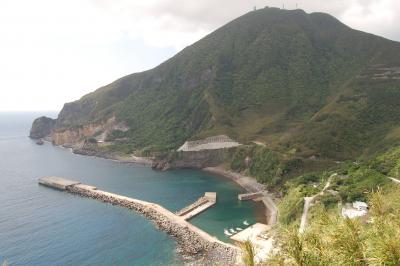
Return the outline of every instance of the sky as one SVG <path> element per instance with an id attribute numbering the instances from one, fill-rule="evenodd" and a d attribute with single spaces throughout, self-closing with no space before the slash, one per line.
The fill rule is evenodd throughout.
<path id="1" fill-rule="evenodd" d="M 268 1 L 258 0 L 91 0 L 0 0 L 0 111 L 19 111 L 60 110 L 65 102 L 70 102 L 78 99 L 84 95 L 125 75 L 153 68 L 186 47 L 233 19 L 250 11 L 255 7 L 273 6 L 288 9 L 302 8 L 307 12 L 323 12 L 330 13 L 349 26 L 394 40 L 400 41 L 400 0 L 272 0 Z"/>

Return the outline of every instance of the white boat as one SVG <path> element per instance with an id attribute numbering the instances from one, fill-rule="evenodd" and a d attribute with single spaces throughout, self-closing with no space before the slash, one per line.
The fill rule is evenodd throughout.
<path id="1" fill-rule="evenodd" d="M 238 233 L 232 228 L 231 228 L 228 230 L 232 233 Z"/>
<path id="2" fill-rule="evenodd" d="M 249 225 L 249 224 L 247 220 L 246 220 L 242 223 L 247 226 Z"/>
<path id="3" fill-rule="evenodd" d="M 237 231 L 242 231 L 244 229 L 237 227 L 236 228 Z"/>
<path id="4" fill-rule="evenodd" d="M 232 236 L 231 232 L 230 234 L 229 231 L 226 229 L 224 229 L 224 234 L 228 236 Z"/>

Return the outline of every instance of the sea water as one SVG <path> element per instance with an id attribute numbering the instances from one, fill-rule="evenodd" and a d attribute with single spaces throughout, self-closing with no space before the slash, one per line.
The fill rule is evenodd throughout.
<path id="1" fill-rule="evenodd" d="M 244 229 L 243 220 L 254 223 L 261 207 L 253 202 L 239 202 L 236 195 L 244 191 L 228 179 L 194 170 L 181 170 L 162 172 L 154 171 L 148 167 L 132 164 L 124 164 L 104 159 L 73 154 L 69 150 L 46 143 L 41 146 L 27 137 L 33 118 L 43 114 L 33 113 L 0 113 L 0 265 L 5 260 L 11 265 L 181 265 L 181 258 L 177 253 L 174 238 L 155 228 L 152 222 L 129 210 L 52 189 L 38 185 L 38 178 L 45 176 L 58 176 L 96 186 L 103 190 L 135 198 L 158 203 L 172 211 L 178 210 L 191 203 L 208 191 L 217 192 L 217 204 L 191 220 L 193 224 L 224 241 L 230 241 L 224 234 L 224 229 L 240 227 Z M 47 114 L 56 117 L 55 113 Z"/>

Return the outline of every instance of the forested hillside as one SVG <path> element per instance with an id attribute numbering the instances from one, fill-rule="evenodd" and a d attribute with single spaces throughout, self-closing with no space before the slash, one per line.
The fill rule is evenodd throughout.
<path id="1" fill-rule="evenodd" d="M 83 97 L 79 100 L 65 105 L 59 116 L 54 129 L 59 132 L 68 129 L 74 129 L 90 124 L 102 124 L 112 117 L 127 126 L 130 130 L 114 130 L 107 133 L 107 140 L 112 141 L 117 150 L 122 144 L 127 152 L 145 148 L 149 150 L 168 150 L 177 148 L 186 140 L 220 134 L 224 134 L 242 142 L 257 141 L 265 143 L 268 148 L 284 153 L 288 152 L 303 157 L 317 156 L 341 160 L 374 153 L 400 140 L 400 44 L 377 36 L 351 29 L 330 15 L 321 13 L 308 14 L 301 10 L 285 10 L 274 8 L 266 8 L 245 14 L 183 50 L 174 57 L 151 70 L 126 76 Z"/>

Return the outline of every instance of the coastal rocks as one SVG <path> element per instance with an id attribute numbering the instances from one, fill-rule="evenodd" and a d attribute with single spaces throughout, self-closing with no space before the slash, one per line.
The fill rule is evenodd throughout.
<path id="1" fill-rule="evenodd" d="M 51 132 L 56 122 L 56 120 L 48 117 L 43 116 L 36 119 L 35 119 L 32 125 L 29 136 L 34 139 L 40 139 L 45 137 L 49 135 Z"/>
<path id="2" fill-rule="evenodd" d="M 186 263 L 189 265 L 213 265 L 217 263 L 223 265 L 236 265 L 238 250 L 217 241 L 213 242 L 208 240 L 197 233 L 185 222 L 177 221 L 165 214 L 157 208 L 157 205 L 139 201 L 128 200 L 127 198 L 113 196 L 108 193 L 100 192 L 97 190 L 83 189 L 76 186 L 70 186 L 66 189 L 71 193 L 84 197 L 89 197 L 100 201 L 127 208 L 139 213 L 148 219 L 154 222 L 157 228 L 164 231 L 170 235 L 176 238 L 178 244 L 179 250 L 182 255 L 190 256 L 190 262 Z"/>

